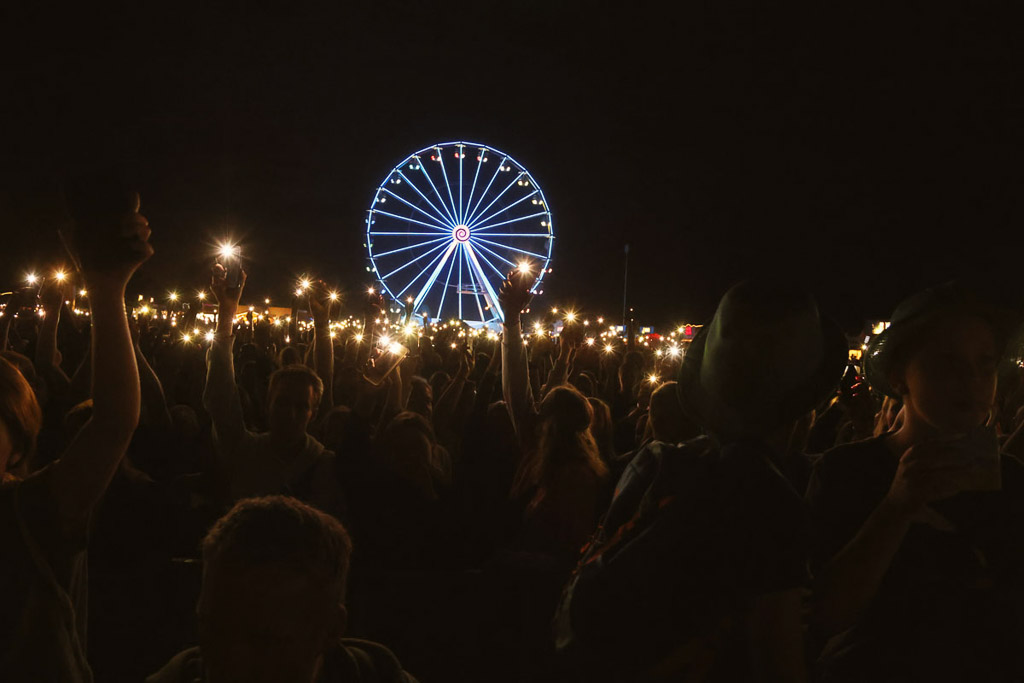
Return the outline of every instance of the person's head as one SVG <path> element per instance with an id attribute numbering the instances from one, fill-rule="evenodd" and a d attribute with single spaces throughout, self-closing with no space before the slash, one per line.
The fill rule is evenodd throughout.
<path id="1" fill-rule="evenodd" d="M 27 462 L 34 452 L 37 437 L 42 425 L 42 412 L 31 387 L 19 370 L 7 360 L 0 358 L 0 477 Z"/>
<path id="2" fill-rule="evenodd" d="M 774 280 L 747 280 L 730 288 L 720 301 L 714 315 L 688 346 L 679 370 L 677 392 L 684 411 L 721 445 L 751 438 L 786 445 L 794 425 L 817 405 L 834 395 L 849 360 L 848 341 L 838 327 L 821 316 L 814 298 L 793 282 Z"/>
<path id="3" fill-rule="evenodd" d="M 652 394 L 650 399 L 649 422 L 652 438 L 668 443 L 679 443 L 699 435 L 699 431 L 686 416 L 679 400 L 677 382 L 669 381 L 661 384 Z"/>
<path id="4" fill-rule="evenodd" d="M 894 355 L 888 374 L 889 384 L 900 394 L 905 410 L 905 418 L 927 425 L 934 430 L 943 433 L 960 433 L 985 423 L 994 404 L 997 382 L 997 369 L 1000 352 L 995 329 L 986 319 L 976 315 L 955 313 L 938 317 L 933 325 L 927 325 L 906 340 L 902 346 L 893 350 Z"/>
<path id="5" fill-rule="evenodd" d="M 302 365 L 302 357 L 300 352 L 295 346 L 286 346 L 279 352 L 278 362 L 279 366 L 283 368 L 289 366 L 298 365 Z"/>
<path id="6" fill-rule="evenodd" d="M 313 370 L 303 365 L 293 365 L 284 367 L 274 372 L 270 379 L 267 397 L 268 405 L 268 421 L 270 432 L 275 436 L 287 439 L 297 439 L 305 434 L 310 422 L 316 414 L 323 392 L 322 382 Z"/>
<path id="7" fill-rule="evenodd" d="M 421 415 L 408 410 L 395 416 L 385 428 L 382 441 L 384 462 L 395 473 L 418 487 L 427 499 L 435 499 L 438 486 L 447 485 L 447 475 L 444 465 L 444 456 L 437 442 L 429 422 Z"/>
<path id="8" fill-rule="evenodd" d="M 593 410 L 590 403 L 575 387 L 564 385 L 552 388 L 545 396 L 539 405 L 540 431 L 537 451 L 529 460 L 524 462 L 513 492 L 518 493 L 534 483 L 542 486 L 566 467 L 573 464 L 584 464 L 602 477 L 607 473 L 607 468 L 600 458 L 599 450 L 590 429 L 593 418 Z"/>
<path id="9" fill-rule="evenodd" d="M 573 385 L 585 396 L 589 398 L 593 396 L 595 392 L 595 387 L 593 379 L 589 374 L 584 372 L 579 374 L 573 381 Z"/>
<path id="10" fill-rule="evenodd" d="M 432 419 L 432 411 L 434 391 L 432 385 L 424 378 L 419 376 L 415 376 L 411 379 L 410 393 L 407 405 L 408 410 L 416 413 L 422 416 L 428 420 Z"/>
<path id="11" fill-rule="evenodd" d="M 203 582 L 197 609 L 201 650 L 208 683 L 313 681 L 323 656 L 342 636 L 346 626 L 345 591 L 352 545 L 348 534 L 339 521 L 297 500 L 282 495 L 242 500 L 214 525 L 202 542 Z"/>
<path id="12" fill-rule="evenodd" d="M 996 311 L 968 290 L 953 283 L 919 293 L 902 302 L 893 315 L 890 327 L 871 341 L 868 351 L 868 377 L 873 386 L 887 395 L 902 401 L 905 427 L 950 434 L 961 433 L 984 423 L 994 406 L 999 362 L 1006 341 Z"/>

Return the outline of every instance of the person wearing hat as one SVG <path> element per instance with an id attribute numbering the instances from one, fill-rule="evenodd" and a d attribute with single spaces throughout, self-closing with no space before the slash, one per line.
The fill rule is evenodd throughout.
<path id="1" fill-rule="evenodd" d="M 734 286 L 723 297 L 712 320 L 691 343 L 678 375 L 678 395 L 684 410 L 708 435 L 677 446 L 659 443 L 647 455 L 647 466 L 617 491 L 600 537 L 581 562 L 565 592 L 556 625 L 560 648 L 583 662 L 591 662 L 589 680 L 770 680 L 801 681 L 806 679 L 801 616 L 801 595 L 807 588 L 807 516 L 803 499 L 779 469 L 802 420 L 835 392 L 848 358 L 846 339 L 838 329 L 820 316 L 814 300 L 802 290 L 775 282 L 749 281 Z"/>
<path id="2" fill-rule="evenodd" d="M 950 284 L 914 295 L 896 307 L 889 328 L 872 340 L 867 351 L 867 377 L 874 389 L 903 403 L 902 424 L 895 430 L 861 442 L 833 448 L 816 464 L 807 493 L 812 516 L 812 569 L 816 574 L 811 626 L 823 649 L 819 662 L 823 681 L 1023 680 L 1024 600 L 1024 466 L 1013 457 L 1001 455 L 994 431 L 987 427 L 996 394 L 997 366 L 1007 340 L 999 313 L 963 286 Z"/>

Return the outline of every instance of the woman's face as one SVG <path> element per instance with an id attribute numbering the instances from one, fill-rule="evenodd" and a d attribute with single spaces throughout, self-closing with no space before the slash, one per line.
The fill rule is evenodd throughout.
<path id="1" fill-rule="evenodd" d="M 951 318 L 930 341 L 910 359 L 905 370 L 902 389 L 907 409 L 941 433 L 962 433 L 984 423 L 994 403 L 996 391 L 997 349 L 992 327 L 984 319 L 973 317 Z"/>

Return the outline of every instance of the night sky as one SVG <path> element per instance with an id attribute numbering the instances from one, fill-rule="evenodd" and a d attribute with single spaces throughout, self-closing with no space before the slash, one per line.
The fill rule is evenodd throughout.
<path id="1" fill-rule="evenodd" d="M 50 8 L 6 21 L 3 62 L 14 70 L 4 87 L 0 284 L 17 281 L 27 265 L 42 267 L 57 250 L 51 188 L 63 169 L 99 156 L 116 158 L 134 172 L 158 253 L 133 283 L 156 295 L 167 284 L 186 290 L 201 283 L 214 240 L 229 233 L 241 239 L 250 262 L 250 294 L 284 295 L 298 273 L 313 273 L 354 292 L 366 285 L 363 220 L 374 189 L 396 162 L 429 143 L 460 139 L 484 142 L 514 155 L 542 185 L 554 215 L 557 238 L 545 303 L 569 303 L 614 316 L 621 310 L 623 243 L 631 245 L 630 299 L 644 323 L 700 322 L 730 283 L 750 274 L 794 274 L 818 295 L 824 309 L 851 328 L 864 317 L 883 316 L 912 290 L 957 276 L 1017 275 L 1021 249 L 1023 92 L 1017 20 L 937 3 L 888 3 L 881 12 L 847 4 L 818 14 L 766 6 L 755 11 L 714 3 L 609 6 L 524 0 L 500 3 L 352 2 L 307 10 L 293 2 L 272 13 L 241 3 L 212 7 L 175 3 L 69 16 Z"/>

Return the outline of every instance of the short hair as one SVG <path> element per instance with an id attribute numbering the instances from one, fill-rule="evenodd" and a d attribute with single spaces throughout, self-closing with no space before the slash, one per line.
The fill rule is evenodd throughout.
<path id="1" fill-rule="evenodd" d="M 291 497 L 274 495 L 241 500 L 224 516 L 215 523 L 202 542 L 202 557 L 206 567 L 224 562 L 246 568 L 270 565 L 283 565 L 321 583 L 333 599 L 344 600 L 352 547 L 348 532 L 338 520 Z"/>
<path id="2" fill-rule="evenodd" d="M 313 409 L 319 406 L 323 393 L 323 382 L 314 370 L 304 365 L 288 365 L 277 370 L 271 374 L 267 393 L 268 397 L 273 395 L 276 386 L 282 381 L 297 380 L 308 384 L 314 391 Z"/>
<path id="3" fill-rule="evenodd" d="M 4 358 L 0 358 L 0 419 L 9 431 L 14 453 L 21 453 L 23 459 L 31 457 L 35 450 L 37 437 L 42 425 L 42 413 L 34 392 L 28 381 L 15 365 Z M 14 463 L 7 463 L 8 469 Z"/>

